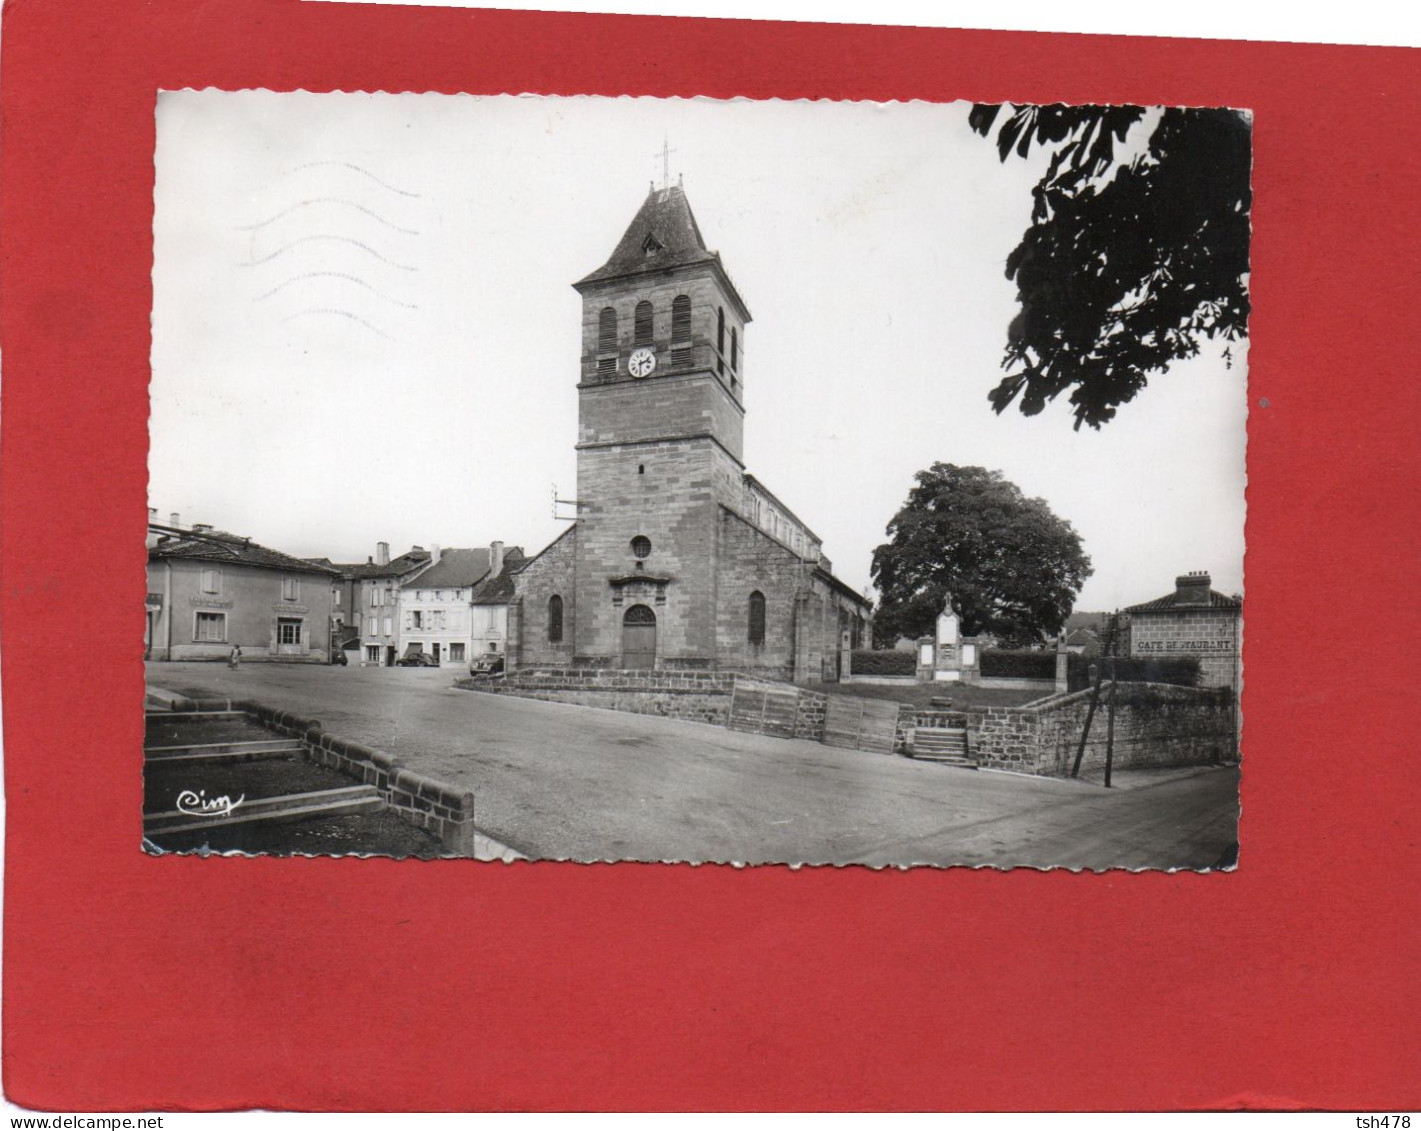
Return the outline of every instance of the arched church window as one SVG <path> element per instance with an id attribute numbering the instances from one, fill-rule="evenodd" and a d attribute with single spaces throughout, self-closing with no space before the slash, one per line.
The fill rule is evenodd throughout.
<path id="1" fill-rule="evenodd" d="M 598 341 L 598 352 L 611 352 L 617 349 L 617 317 L 614 308 L 609 306 L 602 309 L 599 316 Z"/>
<path id="2" fill-rule="evenodd" d="M 738 335 L 736 327 L 732 327 L 730 332 L 731 346 L 730 363 L 733 371 L 738 367 Z"/>
<path id="3" fill-rule="evenodd" d="M 763 645 L 765 641 L 766 625 L 766 604 L 764 594 L 757 590 L 750 593 L 748 609 L 748 642 L 753 645 Z"/>
<path id="4" fill-rule="evenodd" d="M 560 643 L 563 638 L 563 599 L 558 595 L 554 595 L 549 598 L 548 607 L 548 615 L 547 636 L 549 643 Z"/>
<path id="5" fill-rule="evenodd" d="M 634 315 L 634 340 L 636 345 L 650 345 L 653 340 L 653 307 L 649 301 L 642 301 L 636 305 Z"/>
<path id="6" fill-rule="evenodd" d="M 678 342 L 690 339 L 692 328 L 691 301 L 688 295 L 679 295 L 674 298 L 672 305 L 672 340 Z"/>

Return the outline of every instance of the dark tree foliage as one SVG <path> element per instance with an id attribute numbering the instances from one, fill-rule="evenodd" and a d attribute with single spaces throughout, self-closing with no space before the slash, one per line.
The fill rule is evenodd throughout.
<path id="1" fill-rule="evenodd" d="M 931 634 L 948 593 L 965 635 L 989 633 L 1012 645 L 1035 643 L 1060 631 L 1091 568 L 1077 532 L 1039 499 L 1028 498 L 997 471 L 937 463 L 915 476 L 917 484 L 886 529 L 891 541 L 875 549 L 871 573 L 881 596 L 874 627 L 879 646 L 887 646 L 899 637 Z"/>
<path id="2" fill-rule="evenodd" d="M 1003 366 L 1009 372 L 988 396 L 998 414 L 1018 399 L 1023 414 L 1038 414 L 1050 400 L 1069 388 L 1077 430 L 1083 422 L 1098 428 L 1172 362 L 1199 354 L 1201 338 L 1237 340 L 1245 335 L 1249 308 L 1247 281 L 1250 213 L 1251 129 L 1246 116 L 1228 109 L 1165 108 L 1142 154 L 1117 159 L 1116 148 L 1146 112 L 1142 107 L 1011 106 L 995 139 L 1003 162 L 1013 153 L 1025 158 L 1032 144 L 1053 148 L 1048 168 L 1034 188 L 1033 222 L 1007 261 L 1006 276 L 1017 283 L 1020 312 L 1009 326 Z M 969 123 L 980 136 L 990 137 L 1004 106 L 979 104 L 970 112 Z"/>

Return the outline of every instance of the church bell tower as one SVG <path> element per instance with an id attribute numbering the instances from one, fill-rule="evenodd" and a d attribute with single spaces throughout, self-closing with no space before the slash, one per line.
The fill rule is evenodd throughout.
<path id="1" fill-rule="evenodd" d="M 579 381 L 577 598 L 579 607 L 577 653 L 632 668 L 711 665 L 715 654 L 716 517 L 719 503 L 734 504 L 743 480 L 744 333 L 751 316 L 716 252 L 708 250 L 681 185 L 652 187 L 607 262 L 574 285 L 582 298 L 582 346 Z"/>

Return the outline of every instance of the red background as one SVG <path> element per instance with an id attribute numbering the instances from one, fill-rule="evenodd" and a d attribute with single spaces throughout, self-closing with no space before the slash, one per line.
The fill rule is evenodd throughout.
<path id="1" fill-rule="evenodd" d="M 1417 869 L 1414 714 L 1417 418 L 1418 54 L 1399 50 L 304 4 L 17 0 L 6 5 L 3 44 L 3 599 L 7 833 L 4 988 L 5 1088 L 18 1104 L 73 1110 L 253 1106 L 317 1109 L 582 1108 L 1056 1109 L 1418 1106 Z M 139 851 L 140 696 L 147 401 L 155 90 L 201 87 L 1226 104 L 1256 111 L 1243 849 L 1237 873 L 1194 875 L 659 866 L 145 858 Z"/>

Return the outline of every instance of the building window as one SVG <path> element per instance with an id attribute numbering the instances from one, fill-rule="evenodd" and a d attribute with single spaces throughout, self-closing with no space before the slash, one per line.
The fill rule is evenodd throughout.
<path id="1" fill-rule="evenodd" d="M 381 647 L 377 644 L 366 645 L 365 654 L 367 662 L 378 664 L 381 659 Z"/>
<path id="2" fill-rule="evenodd" d="M 617 318 L 615 310 L 610 306 L 602 309 L 599 315 L 598 336 L 598 352 L 614 352 L 617 347 Z"/>
<path id="3" fill-rule="evenodd" d="M 462 662 L 466 659 L 465 652 L 465 644 L 462 642 L 453 642 L 448 645 L 449 655 L 450 662 Z"/>
<path id="4" fill-rule="evenodd" d="M 639 535 L 631 540 L 631 548 L 634 556 L 639 559 L 644 559 L 650 556 L 652 545 L 649 539 L 643 535 Z"/>
<path id="5" fill-rule="evenodd" d="M 597 373 L 601 376 L 605 377 L 615 375 L 617 371 L 617 359 L 613 357 L 598 358 L 597 365 Z"/>
<path id="6" fill-rule="evenodd" d="M 278 618 L 277 627 L 277 645 L 300 645 L 302 641 L 302 620 L 295 618 Z"/>
<path id="7" fill-rule="evenodd" d="M 736 328 L 732 326 L 730 334 L 731 347 L 730 362 L 733 371 L 738 367 L 738 333 Z"/>
<path id="8" fill-rule="evenodd" d="M 748 642 L 753 645 L 763 645 L 765 641 L 766 621 L 766 609 L 765 596 L 757 590 L 750 593 L 748 608 Z"/>
<path id="9" fill-rule="evenodd" d="M 204 594 L 213 595 L 221 594 L 221 571 L 216 569 L 203 569 L 201 573 L 201 590 Z"/>
<path id="10" fill-rule="evenodd" d="M 197 612 L 194 637 L 197 642 L 226 642 L 226 617 L 225 613 Z"/>
<path id="11" fill-rule="evenodd" d="M 672 306 L 672 340 L 678 342 L 690 340 L 692 329 L 692 322 L 691 301 L 688 295 L 677 295 L 673 301 Z"/>
<path id="12" fill-rule="evenodd" d="M 724 354 L 725 342 L 725 318 L 723 308 L 718 308 L 717 313 L 717 350 Z"/>
<path id="13" fill-rule="evenodd" d="M 423 622 L 423 616 L 421 610 L 414 610 L 409 615 L 409 619 L 407 627 L 413 629 L 421 629 L 424 627 Z"/>
<path id="14" fill-rule="evenodd" d="M 282 579 L 282 599 L 288 601 L 296 601 L 299 596 L 299 579 L 292 577 L 286 577 Z"/>
<path id="15" fill-rule="evenodd" d="M 393 617 L 385 617 L 383 620 L 383 635 L 389 637 L 393 635 Z"/>
<path id="16" fill-rule="evenodd" d="M 341 593 L 339 589 L 332 589 L 332 605 L 335 607 L 339 607 L 341 603 Z"/>
<path id="17" fill-rule="evenodd" d="M 548 603 L 548 618 L 547 635 L 549 643 L 560 643 L 563 639 L 563 599 L 558 595 L 552 595 Z"/>

